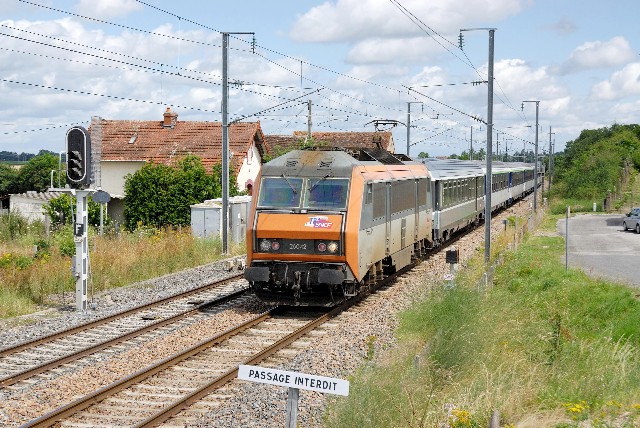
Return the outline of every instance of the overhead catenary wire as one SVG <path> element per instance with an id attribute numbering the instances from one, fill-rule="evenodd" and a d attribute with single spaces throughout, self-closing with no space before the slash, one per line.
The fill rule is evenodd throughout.
<path id="1" fill-rule="evenodd" d="M 156 36 L 167 37 L 171 39 L 184 41 L 207 45 L 212 45 L 206 42 L 202 42 L 155 32 L 115 23 L 100 19 L 94 18 L 79 14 L 34 3 L 27 0 L 18 0 L 24 3 L 34 5 L 58 12 L 101 23 L 115 26 Z M 260 48 L 306 64 L 338 75 L 394 91 L 398 91 L 398 89 L 372 82 L 342 73 L 336 72 L 325 67 L 319 66 L 278 52 L 262 46 L 256 45 Z M 148 4 L 142 1 L 138 0 L 138 2 L 154 9 L 194 24 L 212 31 L 219 32 L 219 30 L 204 25 L 170 12 Z M 355 99 L 348 95 L 339 92 L 306 78 L 305 79 L 328 90 L 333 91 L 344 97 Z M 297 76 L 297 73 L 261 55 L 265 59 L 273 63 L 291 73 Z M 392 111 L 400 111 L 389 107 L 375 104 L 370 104 L 375 107 L 386 109 Z M 356 99 L 356 101 L 367 104 L 371 103 Z M 238 39 L 245 42 L 244 39 Z"/>
<path id="2" fill-rule="evenodd" d="M 285 66 L 263 55 L 263 58 L 286 70 L 294 75 L 298 75 L 301 81 L 307 81 L 319 87 L 335 94 L 339 97 L 350 100 L 361 105 L 365 106 L 365 110 L 353 107 L 338 100 L 321 94 L 319 96 L 330 103 L 344 107 L 346 112 L 350 115 L 356 115 L 364 117 L 371 117 L 372 115 L 366 106 L 383 109 L 390 112 L 398 113 L 402 113 L 401 109 L 391 107 L 377 103 L 371 102 L 366 98 L 360 98 L 319 83 L 301 72 L 297 73 Z M 263 51 L 280 55 L 286 58 L 292 59 L 308 66 L 361 82 L 396 92 L 400 95 L 400 90 L 392 87 L 335 71 L 323 66 L 319 66 L 259 45 L 255 45 Z M 89 19 L 98 22 L 132 30 L 139 31 L 152 35 L 165 37 L 168 35 L 150 31 L 137 29 L 133 27 L 127 26 L 72 13 L 57 9 L 47 7 L 47 8 L 61 13 L 65 13 L 85 19 Z M 178 18 L 180 22 L 189 22 L 207 29 L 214 31 L 219 31 L 164 10 L 160 9 L 141 1 L 138 2 Z M 238 80 L 235 88 L 244 89 L 251 85 L 273 87 L 278 88 L 287 86 L 271 85 L 267 85 L 259 83 L 251 83 Z M 196 40 L 191 40 L 183 37 L 169 36 L 170 39 L 218 47 L 219 45 L 207 42 Z M 163 75 L 172 75 L 162 69 L 171 67 L 176 70 L 176 67 L 168 64 L 160 63 L 156 63 L 160 65 L 160 70 L 151 66 L 150 69 Z M 469 117 L 475 118 L 477 117 L 464 113 L 461 109 L 456 109 L 445 103 L 440 102 L 441 105 L 445 107 Z M 42 6 L 25 0 L 19 1 L 36 6 Z M 270 96 L 260 92 L 255 92 L 256 95 L 263 96 Z M 192 109 L 202 111 L 212 111 L 207 109 L 191 108 Z M 217 82 L 210 82 L 206 80 L 202 82 L 217 84 Z M 136 64 L 131 64 L 130 67 L 140 67 Z M 101 94 L 90 94 L 96 96 L 106 96 Z M 277 99 L 288 100 L 284 96 Z M 244 43 L 248 43 L 246 40 L 239 38 Z M 191 70 L 195 73 L 200 73 L 199 71 Z M 332 108 L 332 110 L 338 111 L 339 109 Z M 130 98 L 131 102 L 137 100 Z M 183 73 L 175 73 L 179 76 Z M 103 58 L 106 60 L 112 60 L 108 58 Z M 426 96 L 436 102 L 433 98 Z M 312 88 L 301 88 L 304 89 L 314 89 Z M 257 117 L 261 115 L 253 114 Z M 182 70 L 179 66 L 177 69 Z M 68 89 L 63 90 L 72 91 Z"/>

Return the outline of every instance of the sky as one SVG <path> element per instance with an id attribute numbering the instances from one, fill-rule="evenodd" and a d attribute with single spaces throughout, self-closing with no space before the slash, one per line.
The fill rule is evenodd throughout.
<path id="1" fill-rule="evenodd" d="M 179 114 L 178 120 L 222 121 L 222 32 L 231 32 L 228 51 L 229 121 L 259 121 L 266 135 L 287 135 L 307 129 L 309 99 L 311 103 L 312 131 L 369 131 L 392 130 L 397 152 L 406 153 L 408 129 L 411 155 L 444 156 L 468 151 L 473 133 L 473 149 L 486 148 L 488 112 L 489 29 L 494 29 L 493 152 L 534 150 L 537 105 L 539 153 L 548 152 L 550 139 L 558 153 L 583 130 L 640 122 L 640 3 L 636 0 L 462 0 L 273 0 L 198 1 L 140 0 L 2 0 L 0 11 L 0 151 L 35 153 L 42 149 L 58 152 L 65 150 L 65 135 L 70 126 L 89 126 L 92 116 L 112 120 L 161 120 L 167 106 Z"/>

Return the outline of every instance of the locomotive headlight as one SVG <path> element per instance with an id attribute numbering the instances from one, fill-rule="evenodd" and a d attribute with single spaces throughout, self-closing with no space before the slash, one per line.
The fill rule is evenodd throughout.
<path id="1" fill-rule="evenodd" d="M 320 252 L 325 252 L 327 250 L 327 246 L 326 243 L 322 242 L 319 242 L 317 246 L 317 250 Z"/>
<path id="2" fill-rule="evenodd" d="M 272 244 L 271 241 L 270 241 L 266 239 L 262 239 L 259 244 L 259 248 L 261 252 L 268 252 L 271 248 Z"/>
<path id="3" fill-rule="evenodd" d="M 339 247 L 338 242 L 332 241 L 327 245 L 327 249 L 329 253 L 333 253 L 331 254 L 337 253 Z"/>
<path id="4" fill-rule="evenodd" d="M 276 251 L 278 251 L 280 248 L 280 243 L 277 241 L 272 241 L 271 244 L 271 250 Z"/>

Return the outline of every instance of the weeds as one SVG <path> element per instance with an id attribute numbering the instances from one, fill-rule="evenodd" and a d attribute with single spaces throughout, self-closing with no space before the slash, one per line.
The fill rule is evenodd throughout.
<path id="1" fill-rule="evenodd" d="M 400 346 L 389 359 L 360 372 L 355 378 L 348 399 L 333 404 L 327 415 L 326 425 L 332 427 L 362 426 L 461 427 L 487 426 L 494 410 L 500 410 L 502 426 L 517 426 L 525 421 L 537 421 L 534 426 L 577 427 L 581 422 L 595 427 L 636 426 L 640 420 L 640 303 L 628 288 L 588 277 L 580 271 L 565 271 L 561 258 L 565 242 L 559 237 L 535 236 L 520 245 L 517 253 L 506 251 L 502 265 L 496 269 L 493 286 L 478 294 L 477 286 L 481 261 L 471 260 L 457 278 L 455 289 L 434 291 L 427 300 L 418 303 L 402 314 L 399 332 Z M 503 250 L 513 237 L 506 236 L 500 245 Z"/>
<path id="2" fill-rule="evenodd" d="M 76 253 L 71 226 L 65 226 L 49 237 L 45 236 L 40 224 L 30 224 L 16 215 L 2 215 L 0 222 L 0 318 L 25 314 L 36 310 L 39 305 L 59 304 L 61 293 L 75 290 L 75 280 L 71 273 L 71 256 Z M 126 285 L 179 270 L 208 263 L 221 258 L 221 240 L 192 238 L 189 227 L 180 232 L 169 229 L 158 230 L 146 229 L 140 232 L 99 237 L 90 229 L 89 244 L 91 283 L 90 293 L 96 293 L 107 289 Z M 243 245 L 231 245 L 230 254 L 240 254 L 245 251 Z M 1 229 L 12 230 L 3 235 Z"/>

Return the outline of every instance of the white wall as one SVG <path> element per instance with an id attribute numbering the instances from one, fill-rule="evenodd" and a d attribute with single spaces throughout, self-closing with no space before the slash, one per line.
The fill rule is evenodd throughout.
<path id="1" fill-rule="evenodd" d="M 108 193 L 113 197 L 124 197 L 125 176 L 128 174 L 133 174 L 145 165 L 145 161 L 101 161 L 101 178 L 102 190 Z"/>
<path id="2" fill-rule="evenodd" d="M 43 213 L 43 205 L 49 201 L 34 199 L 19 194 L 10 195 L 10 212 L 19 214 L 30 220 L 38 220 L 45 221 L 45 216 Z"/>
<path id="3" fill-rule="evenodd" d="M 237 185 L 239 190 L 242 191 L 246 189 L 247 183 L 254 183 L 261 167 L 261 158 L 255 143 L 252 143 L 243 162 L 237 177 Z"/>

